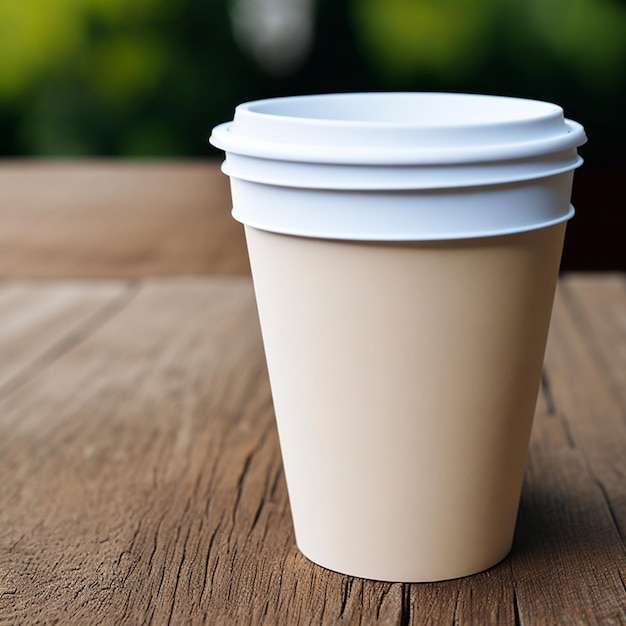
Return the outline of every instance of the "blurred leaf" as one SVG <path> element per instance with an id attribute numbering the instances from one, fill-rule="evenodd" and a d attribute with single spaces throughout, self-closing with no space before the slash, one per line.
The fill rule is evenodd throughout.
<path id="1" fill-rule="evenodd" d="M 85 35 L 80 12 L 80 0 L 55 0 L 53 4 L 47 0 L 28 0 L 24 3 L 17 0 L 1 0 L 0 5 L 0 100 L 8 101 L 17 97 L 37 81 L 49 70 L 64 63 L 74 53 L 79 51 L 85 40 Z"/>
<path id="2" fill-rule="evenodd" d="M 431 72 L 447 78 L 464 74 L 475 69 L 487 51 L 486 47 L 494 0 L 385 0 L 353 0 L 352 5 L 355 26 L 366 51 L 371 61 L 382 75 L 395 79 L 411 78 L 420 72 Z"/>
<path id="3" fill-rule="evenodd" d="M 166 51 L 162 41 L 142 33 L 124 33 L 112 35 L 92 46 L 86 53 L 82 65 L 87 83 L 91 85 L 92 90 L 107 102 L 120 105 L 129 104 L 153 90 L 161 80 L 166 63 Z"/>
<path id="4" fill-rule="evenodd" d="M 167 0 L 82 0 L 83 5 L 90 9 L 92 13 L 96 15 L 111 25 L 125 25 L 150 21 L 171 15 L 178 11 L 180 7 L 185 5 L 181 2 L 171 2 Z"/>
<path id="5" fill-rule="evenodd" d="M 51 82 L 54 87 L 38 89 L 23 105 L 21 123 L 19 127 L 19 134 L 22 144 L 29 153 L 44 156 L 80 156 L 92 153 L 94 145 L 99 137 L 111 132 L 107 111 L 102 109 L 100 104 L 82 86 L 59 75 L 49 76 L 45 83 Z"/>
<path id="6" fill-rule="evenodd" d="M 141 123 L 133 128 L 129 134 L 124 140 L 121 150 L 122 155 L 128 157 L 157 156 L 162 155 L 181 156 L 185 154 L 186 150 L 186 143 L 185 138 L 178 135 L 172 130 L 158 121 L 153 120 Z"/>
<path id="7" fill-rule="evenodd" d="M 626 81 L 626 6 L 613 0 L 533 0 L 528 4 L 531 27 L 536 35 L 556 56 L 575 68 L 587 86 L 602 88 L 615 85 L 616 80 Z"/>
<path id="8" fill-rule="evenodd" d="M 40 155 L 212 155 L 206 141 L 212 125 L 231 117 L 236 103 L 260 97 L 328 91 L 399 89 L 434 89 L 508 94 L 556 101 L 587 126 L 592 139 L 586 150 L 607 155 L 622 154 L 623 111 L 626 106 L 626 0 L 348 0 L 315 0 L 315 40 L 301 67 L 290 76 L 270 76 L 235 42 L 227 0 L 0 0 L 0 150 L 5 154 Z"/>

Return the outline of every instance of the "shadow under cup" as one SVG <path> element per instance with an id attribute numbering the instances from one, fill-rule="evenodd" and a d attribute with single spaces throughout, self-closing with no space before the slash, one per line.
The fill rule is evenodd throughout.
<path id="1" fill-rule="evenodd" d="M 502 559 L 511 547 L 566 223 L 573 212 L 569 203 L 573 169 L 580 164 L 575 147 L 585 140 L 581 127 L 564 119 L 560 107 L 532 101 L 452 94 L 351 94 L 269 100 L 240 106 L 231 125 L 218 126 L 211 141 L 226 150 L 235 214 L 245 228 L 297 543 L 304 555 L 322 566 L 351 575 L 387 581 L 418 582 L 454 578 L 482 571 Z"/>

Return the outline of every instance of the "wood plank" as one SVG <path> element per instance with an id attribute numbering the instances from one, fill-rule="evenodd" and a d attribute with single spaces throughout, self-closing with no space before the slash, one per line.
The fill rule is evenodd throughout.
<path id="1" fill-rule="evenodd" d="M 32 382 L 5 399 L 1 408 L 3 437 L 0 441 L 1 475 L 13 478 L 0 482 L 0 588 L 0 624 L 61 620 L 67 623 L 160 623 L 193 620 L 200 623 L 211 606 L 214 614 L 234 615 L 242 598 L 257 591 L 258 586 L 278 580 L 277 558 L 297 558 L 289 528 L 287 506 L 249 281 L 221 282 L 216 280 L 155 283 L 146 287 L 121 314 Z M 259 582 L 250 586 L 259 568 Z"/>
<path id="2" fill-rule="evenodd" d="M 564 624 L 626 624 L 626 593 L 622 581 L 626 573 L 626 559 L 624 555 L 624 544 L 601 490 L 598 486 L 580 449 L 572 444 L 565 420 L 556 415 L 543 412 L 537 415 L 527 467 L 513 551 L 510 558 L 520 624 L 553 623 Z"/>
<path id="3" fill-rule="evenodd" d="M 248 273 L 248 266 L 242 228 L 230 216 L 230 197 L 227 178 L 219 170 L 219 163 L 212 161 L 187 162 L 57 161 L 0 161 L 0 278 L 67 278 L 138 277 L 152 275 L 223 273 L 227 274 Z"/>
<path id="4" fill-rule="evenodd" d="M 3 433 L 0 449 L 3 476 L 11 470 L 12 480 L 0 482 L 0 587 L 0 623 L 70 620 L 93 623 L 183 622 L 202 623 L 349 623 L 360 620 L 384 623 L 420 623 L 421 617 L 455 619 L 482 609 L 485 623 L 498 623 L 494 616 L 513 616 L 508 587 L 494 570 L 465 581 L 423 586 L 397 585 L 357 580 L 316 567 L 295 549 L 250 281 L 189 280 L 150 282 L 113 320 L 0 404 Z M 498 571 L 508 574 L 507 564 Z"/>
<path id="5" fill-rule="evenodd" d="M 626 279 L 624 274 L 569 274 L 562 282 L 561 293 L 577 323 L 588 339 L 589 349 L 598 368 L 608 383 L 611 395 L 618 401 L 626 417 Z"/>
<path id="6" fill-rule="evenodd" d="M 591 322 L 580 313 L 583 308 L 603 310 L 602 306 L 582 305 L 584 301 L 595 297 L 576 278 L 564 281 L 555 304 L 553 331 L 550 338 L 554 348 L 549 351 L 546 366 L 555 412 L 560 415 L 568 427 L 573 445 L 579 448 L 586 461 L 591 476 L 604 497 L 622 538 L 626 537 L 626 410 L 620 403 L 621 394 L 615 392 L 616 381 L 609 372 L 606 359 L 609 353 L 622 354 L 626 338 L 623 326 L 623 316 L 612 315 L 604 319 L 598 315 L 593 317 Z M 623 374 L 620 381 L 622 391 L 626 382 L 626 378 Z"/>
<path id="7" fill-rule="evenodd" d="M 511 560 L 521 623 L 539 623 L 551 610 L 558 624 L 626 624 L 626 552 L 624 541 L 626 526 L 626 423 L 606 371 L 596 356 L 620 350 L 626 338 L 616 325 L 610 333 L 599 318 L 591 317 L 586 324 L 577 314 L 573 302 L 587 300 L 590 311 L 597 308 L 591 301 L 609 299 L 613 281 L 600 279 L 595 290 L 587 291 L 584 287 L 588 279 L 574 276 L 562 279 L 557 295 L 546 359 L 544 381 L 544 402 L 540 404 L 534 426 L 513 555 Z"/>
<path id="8" fill-rule="evenodd" d="M 44 283 L 12 281 L 0 283 L 0 398 L 9 393 L 34 376 L 77 344 L 102 324 L 132 297 L 133 286 L 115 282 L 105 282 L 90 285 L 88 289 L 84 289 L 84 284 L 73 282 Z"/>
<path id="9" fill-rule="evenodd" d="M 85 339 L 0 403 L 0 476 L 12 478 L 0 481 L 0 624 L 68 623 L 115 624 L 157 623 L 228 624 L 326 623 L 447 624 L 625 623 L 626 591 L 620 503 L 626 502 L 622 485 L 610 480 L 626 468 L 612 450 L 622 445 L 621 414 L 592 354 L 587 334 L 573 319 L 564 299 L 559 295 L 547 360 L 546 402 L 539 403 L 513 555 L 487 572 L 463 579 L 432 584 L 406 585 L 359 580 L 324 570 L 308 562 L 295 547 L 251 285 L 247 278 L 156 279 L 141 283 L 137 295 Z M 589 420 L 586 407 L 598 409 Z"/>

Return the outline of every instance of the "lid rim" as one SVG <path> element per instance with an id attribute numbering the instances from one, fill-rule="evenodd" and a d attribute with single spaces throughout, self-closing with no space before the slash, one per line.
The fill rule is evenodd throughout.
<path id="1" fill-rule="evenodd" d="M 287 123 L 326 126 L 359 127 L 365 129 L 381 129 L 388 130 L 409 128 L 414 130 L 449 129 L 493 128 L 502 125 L 512 125 L 543 121 L 563 115 L 563 109 L 555 103 L 525 98 L 454 92 L 399 92 L 369 92 L 329 93 L 261 99 L 239 104 L 235 109 L 235 120 L 243 115 Z M 412 98 L 432 99 L 438 98 L 492 101 L 499 101 L 526 105 L 528 107 L 543 107 L 546 111 L 540 114 L 510 117 L 503 119 L 485 120 L 484 118 L 479 122 L 462 122 L 452 119 L 441 120 L 435 123 L 424 124 L 415 119 L 403 123 L 395 120 L 346 118 L 302 115 L 278 113 L 266 110 L 258 110 L 262 107 L 277 104 L 305 102 L 309 103 L 322 100 L 342 99 L 347 100 L 358 98 L 378 99 L 389 98 L 407 99 Z"/>
<path id="2" fill-rule="evenodd" d="M 430 148 L 383 147 L 359 148 L 331 146 L 309 145 L 263 141 L 235 135 L 232 131 L 236 121 L 223 123 L 214 128 L 208 142 L 224 151 L 256 158 L 314 163 L 343 164 L 374 164 L 374 165 L 479 163 L 512 160 L 554 153 L 576 148 L 584 144 L 587 140 L 583 127 L 573 120 L 564 119 L 564 134 L 550 136 L 544 139 L 534 139 L 530 141 L 476 145 L 464 145 Z"/>

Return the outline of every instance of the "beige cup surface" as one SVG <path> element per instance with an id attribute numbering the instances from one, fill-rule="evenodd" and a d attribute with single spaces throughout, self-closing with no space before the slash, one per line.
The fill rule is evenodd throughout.
<path id="1" fill-rule="evenodd" d="M 549 228 L 505 236 L 445 242 L 371 243 L 324 240 L 280 235 L 245 227 L 297 541 L 302 552 L 315 563 L 347 574 L 388 581 L 432 581 L 462 576 L 486 569 L 503 558 L 511 547 L 527 447 L 535 406 L 565 226 L 565 222 Z"/>

